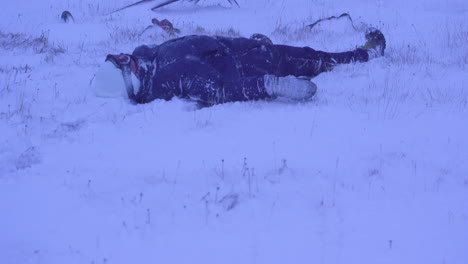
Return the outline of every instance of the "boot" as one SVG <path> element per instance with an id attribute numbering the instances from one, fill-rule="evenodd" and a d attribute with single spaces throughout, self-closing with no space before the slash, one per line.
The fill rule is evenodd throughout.
<path id="1" fill-rule="evenodd" d="M 386 41 L 384 36 L 381 31 L 375 28 L 370 28 L 365 32 L 366 43 L 362 46 L 359 48 L 363 49 L 367 50 L 367 51 L 369 55 L 369 59 L 371 59 L 379 57 L 384 56 L 384 51 L 386 47 Z"/>

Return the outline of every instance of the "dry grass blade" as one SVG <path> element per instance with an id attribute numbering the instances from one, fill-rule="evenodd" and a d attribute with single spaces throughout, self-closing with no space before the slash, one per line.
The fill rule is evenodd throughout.
<path id="1" fill-rule="evenodd" d="M 118 9 L 108 14 L 111 14 L 121 11 L 130 7 L 131 7 L 147 2 L 154 1 L 152 0 L 141 0 L 137 2 L 136 2 Z M 179 0 L 166 0 L 152 8 L 153 11 L 160 8 L 173 3 L 176 2 L 181 1 Z M 239 7 L 237 0 L 227 0 L 231 5 L 235 4 Z M 189 0 L 188 1 L 197 3 L 201 0 Z"/>
<path id="2" fill-rule="evenodd" d="M 157 9 L 165 6 L 178 1 L 180 0 L 169 0 L 167 1 L 166 1 L 162 3 L 157 5 L 150 10 L 154 10 L 153 11 Z"/>
<path id="3" fill-rule="evenodd" d="M 228 0 L 228 1 L 232 6 L 233 2 L 239 7 L 240 7 L 237 1 L 238 0 Z"/>
<path id="4" fill-rule="evenodd" d="M 348 13 L 344 13 L 339 16 L 338 17 L 334 16 L 329 17 L 320 19 L 315 22 L 311 24 L 306 26 L 307 27 L 309 27 L 311 29 L 321 22 L 330 20 L 335 19 L 339 19 L 344 17 L 348 18 L 348 19 L 351 23 L 352 27 L 356 30 L 357 30 L 351 17 Z"/>
<path id="5" fill-rule="evenodd" d="M 164 2 L 160 4 L 159 4 L 151 9 L 151 10 L 155 11 L 155 10 L 165 6 L 173 3 L 176 2 L 181 1 L 179 0 L 168 0 Z M 227 0 L 232 6 L 234 2 L 238 7 L 240 7 L 237 1 L 238 0 Z M 187 1 L 194 2 L 195 2 L 196 5 L 200 0 L 189 0 Z"/>
<path id="6" fill-rule="evenodd" d="M 109 14 L 113 14 L 113 13 L 121 11 L 130 7 L 138 5 L 143 3 L 153 1 L 151 0 L 141 0 L 137 2 L 131 4 L 118 9 L 109 13 Z"/>

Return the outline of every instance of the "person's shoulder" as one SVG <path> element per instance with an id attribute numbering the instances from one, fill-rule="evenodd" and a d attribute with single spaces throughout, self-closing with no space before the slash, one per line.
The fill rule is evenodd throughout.
<path id="1" fill-rule="evenodd" d="M 234 51 L 241 51 L 245 50 L 252 49 L 261 45 L 262 45 L 266 44 L 262 42 L 257 40 L 257 39 L 241 37 L 234 37 L 216 36 L 216 39 L 226 47 Z"/>
<path id="2" fill-rule="evenodd" d="M 152 59 L 157 54 L 159 47 L 158 45 L 142 45 L 138 47 L 133 51 L 132 56 L 140 58 L 145 58 Z"/>
<path id="3" fill-rule="evenodd" d="M 172 39 L 165 42 L 160 45 L 163 46 L 164 46 L 176 44 L 195 43 L 200 42 L 209 42 L 216 41 L 216 38 L 211 36 L 203 35 L 189 35 L 181 37 Z"/>
<path id="4" fill-rule="evenodd" d="M 170 40 L 163 43 L 159 45 L 159 49 L 160 53 L 167 54 L 171 54 L 177 57 L 179 54 L 188 55 L 192 55 L 201 54 L 209 50 L 216 50 L 218 47 L 218 41 L 215 37 L 203 35 L 189 35 L 183 37 Z"/>

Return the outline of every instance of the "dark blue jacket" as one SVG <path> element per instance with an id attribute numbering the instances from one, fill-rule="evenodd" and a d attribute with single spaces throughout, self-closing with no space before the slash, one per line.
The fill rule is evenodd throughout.
<path id="1" fill-rule="evenodd" d="M 157 99 L 169 100 L 174 97 L 191 99 L 206 105 L 211 105 L 225 102 L 255 100 L 269 98 L 264 85 L 264 75 L 269 74 L 281 77 L 289 75 L 314 77 L 321 72 L 329 70 L 337 63 L 346 63 L 356 60 L 367 61 L 367 53 L 361 50 L 344 53 L 328 53 L 317 51 L 307 47 L 301 48 L 282 45 L 273 45 L 269 42 L 253 39 L 201 36 L 188 36 L 164 42 L 160 45 L 148 46 L 144 45 L 136 48 L 132 55 L 138 65 L 138 75 L 141 82 L 140 90 L 135 96 L 135 102 L 144 103 Z"/>

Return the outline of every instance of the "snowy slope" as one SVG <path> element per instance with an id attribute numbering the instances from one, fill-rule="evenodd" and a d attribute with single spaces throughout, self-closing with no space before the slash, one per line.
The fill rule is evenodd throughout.
<path id="1" fill-rule="evenodd" d="M 347 263 L 468 263 L 468 257 L 468 23 L 468 3 L 462 0 L 426 1 L 333 0 L 255 1 L 239 0 L 240 8 L 232 7 L 225 1 L 205 0 L 196 5 L 189 3 L 176 3 L 157 12 L 150 11 L 150 2 L 109 16 L 108 12 L 132 2 L 127 0 L 33 1 L 19 0 L 1 4 L 0 22 L 0 263 Z M 200 109 L 185 101 L 157 101 L 143 105 L 131 105 L 124 98 L 112 99 L 95 98 L 89 88 L 93 75 L 108 53 L 131 52 L 137 45 L 163 42 L 171 37 L 159 31 L 142 33 L 153 17 L 170 19 L 185 34 L 216 34 L 247 37 L 256 31 L 270 36 L 274 42 L 333 51 L 351 50 L 364 41 L 363 33 L 356 32 L 344 21 L 327 22 L 311 31 L 302 28 L 316 19 L 349 11 L 358 26 L 366 24 L 381 28 L 387 38 L 387 56 L 367 63 L 341 66 L 314 79 L 319 89 L 313 101 L 298 104 L 286 101 L 231 103 Z M 60 23 L 59 16 L 63 10 L 70 10 L 76 21 L 68 24 Z"/>

